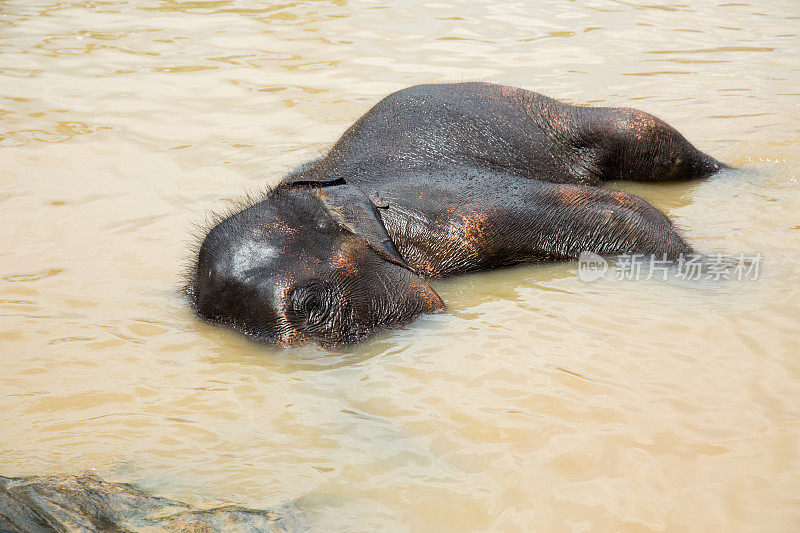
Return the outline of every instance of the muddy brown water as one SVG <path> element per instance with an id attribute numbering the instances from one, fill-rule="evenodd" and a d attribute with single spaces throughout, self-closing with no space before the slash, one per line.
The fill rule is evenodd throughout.
<path id="1" fill-rule="evenodd" d="M 319 530 L 508 531 L 796 531 L 800 525 L 800 303 L 800 38 L 800 7 L 796 1 L 640 4 L 629 2 L 306 2 L 263 4 L 227 1 L 48 2 L 9 0 L 0 7 L 0 474 L 92 473 L 201 506 L 230 502 L 260 508 L 299 498 Z M 639 107 L 669 121 L 701 148 L 744 170 L 693 183 L 613 186 L 642 195 L 671 215 L 691 243 L 704 251 L 762 255 L 758 280 L 692 283 L 577 279 L 577 264 L 534 265 L 435 282 L 450 310 L 344 351 L 268 349 L 194 318 L 177 289 L 194 240 L 190 229 L 212 210 L 229 210 L 246 190 L 255 195 L 293 166 L 319 154 L 380 96 L 414 83 L 479 79 L 523 86 L 572 103 Z"/>

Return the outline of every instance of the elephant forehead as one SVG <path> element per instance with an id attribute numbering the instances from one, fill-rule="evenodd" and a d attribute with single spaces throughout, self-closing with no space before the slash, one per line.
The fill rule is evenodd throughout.
<path id="1" fill-rule="evenodd" d="M 300 229 L 299 225 L 295 222 L 291 222 L 282 218 L 275 217 L 260 223 L 253 231 L 254 235 L 266 235 L 277 234 L 284 235 L 288 237 L 294 237 L 298 236 Z"/>
<path id="2" fill-rule="evenodd" d="M 277 244 L 254 241 L 249 241 L 241 245 L 232 255 L 229 274 L 233 277 L 243 280 L 247 280 L 255 276 L 273 285 L 277 295 L 281 293 L 294 284 L 298 279 L 319 273 L 327 260 L 319 250 L 307 250 L 301 242 L 294 242 Z"/>
<path id="3" fill-rule="evenodd" d="M 332 236 L 318 228 L 310 228 L 279 219 L 275 219 L 268 222 L 261 223 L 251 229 L 248 237 L 240 243 L 236 252 L 236 257 L 244 268 L 251 268 L 259 266 L 277 268 L 287 262 L 293 264 L 297 268 L 302 268 L 305 263 L 312 265 L 320 262 L 320 256 L 327 254 L 329 245 L 332 240 Z"/>
<path id="4" fill-rule="evenodd" d="M 268 243 L 251 240 L 244 240 L 233 252 L 230 265 L 230 273 L 235 276 L 239 277 L 243 277 L 253 269 L 266 266 L 274 263 L 281 254 L 277 246 Z"/>

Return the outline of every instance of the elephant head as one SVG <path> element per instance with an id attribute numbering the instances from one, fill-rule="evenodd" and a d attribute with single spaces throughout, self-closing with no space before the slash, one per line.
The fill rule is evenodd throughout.
<path id="1" fill-rule="evenodd" d="M 197 313 L 207 320 L 228 325 L 257 340 L 287 346 L 316 342 L 325 346 L 356 342 L 382 326 L 396 326 L 411 322 L 417 315 L 444 309 L 442 300 L 426 281 L 411 270 L 396 250 L 381 220 L 376 202 L 359 189 L 342 181 L 320 183 L 290 177 L 263 200 L 222 220 L 209 231 L 201 245 L 191 278 L 190 294 Z"/>

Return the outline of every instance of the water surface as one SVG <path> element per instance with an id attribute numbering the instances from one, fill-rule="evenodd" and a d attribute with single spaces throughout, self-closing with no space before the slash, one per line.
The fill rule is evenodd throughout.
<path id="1" fill-rule="evenodd" d="M 262 4 L 228 1 L 59 2 L 11 0 L 0 5 L 0 441 L 0 473 L 7 475 L 91 472 L 202 506 L 232 502 L 258 508 L 300 498 L 317 530 L 508 531 L 796 531 L 800 525 L 800 334 L 800 98 L 800 9 L 795 1 L 640 4 L 629 2 L 303 2 Z M 654 281 L 579 281 L 574 264 L 528 266 L 434 283 L 451 310 L 344 351 L 272 351 L 195 319 L 177 289 L 208 210 L 229 210 L 245 191 L 255 195 L 293 166 L 318 155 L 381 96 L 414 83 L 485 79 L 525 87 L 572 103 L 639 107 L 670 122 L 700 148 L 743 170 L 692 183 L 614 186 L 642 195 L 669 214 L 692 244 L 701 250 L 763 255 L 759 280 L 687 285 Z"/>

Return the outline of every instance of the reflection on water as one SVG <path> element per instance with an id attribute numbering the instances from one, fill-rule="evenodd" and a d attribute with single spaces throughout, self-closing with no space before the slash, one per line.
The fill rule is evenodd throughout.
<path id="1" fill-rule="evenodd" d="M 15 475 L 90 471 L 202 506 L 228 501 L 261 508 L 298 498 L 319 517 L 319 530 L 797 530 L 800 469 L 797 430 L 800 392 L 798 280 L 800 189 L 797 5 L 788 1 L 648 5 L 625 2 L 460 3 L 450 2 L 300 2 L 255 6 L 248 2 L 5 2 L 0 8 L 0 249 L 0 338 L 4 368 L 0 376 L 0 474 Z M 347 350 L 273 351 L 194 318 L 177 290 L 194 241 L 190 233 L 209 208 L 230 209 L 245 190 L 256 194 L 287 169 L 320 153 L 380 96 L 415 82 L 483 79 L 527 87 L 573 103 L 640 107 L 671 122 L 699 147 L 740 168 L 701 182 L 662 185 L 614 183 L 666 209 L 693 245 L 704 251 L 763 254 L 760 280 L 689 286 L 647 281 L 578 281 L 575 264 L 529 266 L 435 282 L 450 310 Z"/>

